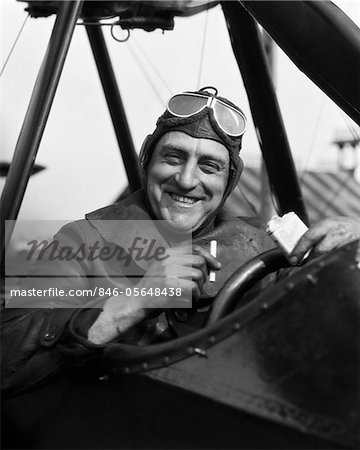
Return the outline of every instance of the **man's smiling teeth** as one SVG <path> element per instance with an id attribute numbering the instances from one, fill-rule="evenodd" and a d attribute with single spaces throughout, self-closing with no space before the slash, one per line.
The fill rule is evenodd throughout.
<path id="1" fill-rule="evenodd" d="M 174 193 L 169 193 L 170 196 L 173 200 L 184 203 L 191 204 L 195 203 L 197 200 L 197 199 L 190 197 L 186 197 L 178 195 Z"/>

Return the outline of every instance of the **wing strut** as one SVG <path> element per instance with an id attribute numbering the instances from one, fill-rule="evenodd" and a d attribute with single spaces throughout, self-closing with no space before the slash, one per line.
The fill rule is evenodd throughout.
<path id="1" fill-rule="evenodd" d="M 340 9 L 330 1 L 316 1 L 311 0 L 301 1 L 240 1 L 243 6 L 266 30 L 295 64 L 351 118 L 360 126 L 360 30 L 352 20 Z"/>
<path id="2" fill-rule="evenodd" d="M 137 153 L 136 153 L 128 124 L 126 115 L 117 83 L 104 37 L 100 24 L 96 25 L 96 21 L 94 24 L 86 25 L 86 29 L 99 74 L 111 117 L 125 168 L 131 192 L 133 192 L 141 188 L 141 177 Z M 90 22 L 85 19 L 87 23 Z"/>
<path id="3" fill-rule="evenodd" d="M 45 56 L 38 75 L 18 140 L 1 199 L 2 220 L 15 221 L 18 215 L 28 182 L 37 154 L 65 61 L 76 23 L 80 15 L 84 0 L 72 0 L 60 2 L 55 23 Z M 131 190 L 135 191 L 141 187 L 140 171 L 137 157 L 128 125 L 125 112 L 104 38 L 100 26 L 92 25 L 87 27 L 88 35 L 100 77 L 125 167 Z M 3 258 L 5 250 L 13 232 L 14 223 L 8 223 L 1 236 L 1 258 Z"/>
<path id="4" fill-rule="evenodd" d="M 61 2 L 47 50 L 36 81 L 15 150 L 12 163 L 8 174 L 1 199 L 2 220 L 16 220 L 33 167 L 57 88 L 76 23 L 81 11 L 83 0 L 75 0 Z M 1 256 L 10 239 L 15 224 L 8 223 L 6 233 L 3 226 L 3 233 L 1 241 Z"/>
<path id="5" fill-rule="evenodd" d="M 239 2 L 231 1 L 223 1 L 222 6 L 228 27 L 233 49 L 246 89 L 253 118 L 261 149 L 267 169 L 272 190 L 276 197 L 278 204 L 279 213 L 283 214 L 290 211 L 294 211 L 307 223 L 308 219 L 285 129 L 263 47 L 259 30 L 254 20 L 244 9 Z"/>

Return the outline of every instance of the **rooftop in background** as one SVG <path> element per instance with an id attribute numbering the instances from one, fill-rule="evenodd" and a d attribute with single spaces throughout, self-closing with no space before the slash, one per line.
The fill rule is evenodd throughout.
<path id="1" fill-rule="evenodd" d="M 323 172 L 307 171 L 299 174 L 299 178 L 301 182 L 301 187 L 308 213 L 310 223 L 314 223 L 325 217 L 336 216 L 345 216 L 360 217 L 360 185 L 354 178 L 352 172 Z M 238 186 L 228 199 L 227 203 L 228 207 L 239 216 L 255 216 L 259 210 L 260 206 L 261 183 L 260 168 L 245 168 Z"/>

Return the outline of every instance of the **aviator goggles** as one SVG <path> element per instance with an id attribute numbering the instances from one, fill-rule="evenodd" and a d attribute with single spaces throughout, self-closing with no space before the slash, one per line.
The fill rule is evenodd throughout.
<path id="1" fill-rule="evenodd" d="M 227 104 L 220 99 L 213 95 L 209 96 L 196 93 L 181 93 L 173 96 L 167 103 L 167 109 L 174 117 L 185 118 L 190 117 L 207 108 L 212 110 L 217 124 L 225 134 L 231 137 L 239 137 L 244 134 L 246 127 L 246 118 L 242 112 Z"/>

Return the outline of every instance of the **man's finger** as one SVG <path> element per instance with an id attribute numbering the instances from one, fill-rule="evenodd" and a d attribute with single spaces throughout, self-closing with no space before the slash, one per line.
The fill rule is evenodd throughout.
<path id="1" fill-rule="evenodd" d="M 315 244 L 316 244 L 322 240 L 323 236 L 316 238 L 316 240 L 311 236 L 307 236 L 305 233 L 300 239 L 296 245 L 294 249 L 289 256 L 290 256 L 290 261 L 292 264 L 296 264 L 303 259 L 307 252 L 313 248 Z"/>
<path id="2" fill-rule="evenodd" d="M 322 254 L 350 241 L 359 234 L 359 224 L 353 220 L 346 218 L 338 217 L 340 218 L 326 219 L 311 227 L 301 238 L 290 255 L 292 263 L 296 263 L 296 260 L 300 261 L 309 250 L 313 248 L 314 254 Z"/>
<path id="3" fill-rule="evenodd" d="M 204 257 L 205 260 L 209 270 L 219 270 L 223 267 L 220 261 L 210 254 L 210 252 L 199 246 L 194 246 L 194 251 L 198 254 Z"/>

